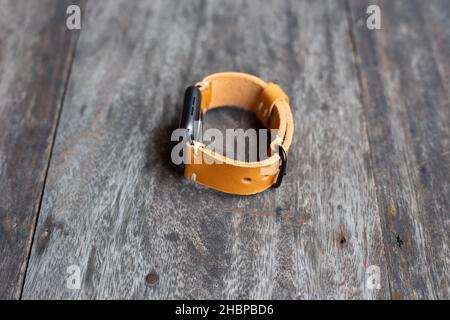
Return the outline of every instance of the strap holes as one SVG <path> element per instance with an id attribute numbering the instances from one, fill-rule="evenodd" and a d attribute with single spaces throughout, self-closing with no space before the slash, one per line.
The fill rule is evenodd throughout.
<path id="1" fill-rule="evenodd" d="M 250 184 L 252 181 L 253 180 L 249 177 L 244 177 L 242 180 L 242 182 L 246 184 Z"/>

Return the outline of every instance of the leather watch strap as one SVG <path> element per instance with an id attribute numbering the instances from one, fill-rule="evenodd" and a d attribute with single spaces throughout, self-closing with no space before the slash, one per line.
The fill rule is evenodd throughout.
<path id="1" fill-rule="evenodd" d="M 222 106 L 229 105 L 238 106 L 255 113 L 257 117 L 267 129 L 278 129 L 278 141 L 287 154 L 292 141 L 294 125 L 288 97 L 278 85 L 271 83 L 267 83 L 256 77 L 248 74 L 231 72 L 226 72 L 210 75 L 197 84 L 201 92 L 201 108 L 203 112 Z M 186 158 L 191 160 L 185 165 L 184 176 L 201 184 L 220 191 L 233 194 L 246 195 L 256 194 L 269 188 L 277 181 L 280 165 L 280 157 L 277 153 L 264 160 L 256 162 L 244 162 L 228 158 L 209 149 L 199 142 L 188 145 Z"/>

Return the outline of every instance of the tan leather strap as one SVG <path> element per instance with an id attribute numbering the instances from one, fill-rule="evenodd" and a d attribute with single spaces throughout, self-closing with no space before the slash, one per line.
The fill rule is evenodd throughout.
<path id="1" fill-rule="evenodd" d="M 279 142 L 287 153 L 292 141 L 294 127 L 292 114 L 290 109 L 288 97 L 278 85 L 271 83 L 267 83 L 256 77 L 248 74 L 231 72 L 212 74 L 197 84 L 200 89 L 202 97 L 201 106 L 203 112 L 222 106 L 229 105 L 238 106 L 255 113 L 260 122 L 268 129 L 278 129 Z M 185 165 L 185 177 L 201 184 L 226 193 L 245 195 L 255 194 L 265 190 L 274 184 L 278 176 L 280 164 L 280 157 L 277 153 L 262 161 L 256 162 L 243 162 L 228 158 L 208 149 L 198 141 L 193 144 L 188 144 L 187 157 L 191 161 Z"/>

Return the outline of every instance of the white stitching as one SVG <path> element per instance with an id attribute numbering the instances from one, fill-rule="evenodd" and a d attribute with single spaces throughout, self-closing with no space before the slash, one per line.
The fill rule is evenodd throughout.
<path id="1" fill-rule="evenodd" d="M 205 90 L 208 90 L 209 88 L 209 83 L 204 81 L 200 82 L 196 85 L 199 86 Z"/>

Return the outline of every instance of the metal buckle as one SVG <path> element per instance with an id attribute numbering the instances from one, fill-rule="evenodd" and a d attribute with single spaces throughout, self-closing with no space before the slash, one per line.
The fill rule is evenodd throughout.
<path id="1" fill-rule="evenodd" d="M 279 147 L 279 153 L 281 160 L 281 165 L 277 179 L 276 183 L 272 185 L 273 188 L 277 188 L 281 185 L 283 178 L 286 173 L 287 160 L 287 156 L 285 151 L 283 147 L 280 144 Z"/>

